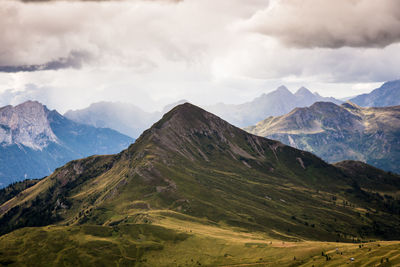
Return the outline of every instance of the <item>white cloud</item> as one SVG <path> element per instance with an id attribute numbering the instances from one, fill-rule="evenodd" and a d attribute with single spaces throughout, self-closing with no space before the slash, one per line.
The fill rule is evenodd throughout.
<path id="1" fill-rule="evenodd" d="M 304 49 L 282 47 L 274 38 L 259 35 L 255 36 L 251 36 L 243 37 L 242 41 L 235 46 L 230 47 L 223 55 L 215 60 L 213 67 L 216 73 L 224 77 L 233 76 L 241 76 L 250 77 L 256 79 L 282 79 L 282 81 L 296 79 L 305 82 L 325 82 L 329 83 L 338 82 L 338 83 L 381 82 L 398 78 L 400 75 L 399 71 L 400 67 L 400 44 L 395 44 L 382 48 L 355 48 L 345 47 L 336 49 L 324 48 Z"/>
<path id="2" fill-rule="evenodd" d="M 398 0 L 282 0 L 275 0 L 269 7 L 256 13 L 252 18 L 245 23 L 244 27 L 251 30 L 270 36 L 274 36 L 280 40 L 286 45 L 300 47 L 325 47 L 334 48 L 346 46 L 355 47 L 380 47 L 389 45 L 400 41 L 400 6 Z"/>

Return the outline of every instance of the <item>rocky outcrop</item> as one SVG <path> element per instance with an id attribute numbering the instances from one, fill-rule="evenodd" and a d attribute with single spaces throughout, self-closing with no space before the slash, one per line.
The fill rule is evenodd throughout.
<path id="1" fill-rule="evenodd" d="M 58 143 L 57 138 L 51 128 L 47 117 L 49 110 L 38 102 L 34 101 L 28 101 L 17 106 L 6 106 L 0 110 L 0 142 L 2 146 L 11 145 L 13 144 L 26 146 L 35 150 L 41 150 L 52 142 Z"/>

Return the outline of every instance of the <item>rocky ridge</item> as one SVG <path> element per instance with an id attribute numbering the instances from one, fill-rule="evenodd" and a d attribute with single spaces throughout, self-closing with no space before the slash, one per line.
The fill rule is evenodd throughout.
<path id="1" fill-rule="evenodd" d="M 245 128 L 248 132 L 277 140 L 294 147 L 312 152 L 330 162 L 346 160 L 358 160 L 366 162 L 374 166 L 390 171 L 400 172 L 397 162 L 400 157 L 400 106 L 388 107 L 364 108 L 350 102 L 339 105 L 326 102 L 318 102 L 309 107 L 303 108 L 296 108 L 286 115 L 273 117 L 269 117 L 253 126 Z"/>

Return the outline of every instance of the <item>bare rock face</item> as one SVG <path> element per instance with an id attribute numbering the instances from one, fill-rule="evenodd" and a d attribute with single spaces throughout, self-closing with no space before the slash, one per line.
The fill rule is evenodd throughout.
<path id="1" fill-rule="evenodd" d="M 57 143 L 57 138 L 50 126 L 47 116 L 49 110 L 44 106 L 38 102 L 34 101 L 29 101 L 13 107 L 14 106 L 6 106 L 0 110 L 0 142 L 2 146 L 12 145 L 13 144 L 22 145 L 37 150 L 41 150 L 46 147 L 51 142 Z"/>

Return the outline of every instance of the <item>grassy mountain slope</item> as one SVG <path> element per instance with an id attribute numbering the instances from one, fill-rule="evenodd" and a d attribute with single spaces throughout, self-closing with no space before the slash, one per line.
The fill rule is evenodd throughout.
<path id="1" fill-rule="evenodd" d="M 312 254 L 309 250 L 304 259 L 321 253 L 319 241 L 350 242 L 400 238 L 400 223 L 398 194 L 400 176 L 381 172 L 382 177 L 374 178 L 373 182 L 379 184 L 379 178 L 388 186 L 377 187 L 363 174 L 353 173 L 350 167 L 336 167 L 326 163 L 312 154 L 286 146 L 279 142 L 249 134 L 209 113 L 190 104 L 183 104 L 173 109 L 147 131 L 131 146 L 117 155 L 95 156 L 71 162 L 44 179 L 1 204 L 0 231 L 7 234 L 1 237 L 5 245 L 0 251 L 4 261 L 22 261 L 16 257 L 11 257 L 9 247 L 14 247 L 14 252 L 22 249 L 21 239 L 28 243 L 36 239 L 35 233 L 52 244 L 60 235 L 67 239 L 59 242 L 59 249 L 55 251 L 54 261 L 64 257 L 84 261 L 91 265 L 95 260 L 91 255 L 98 255 L 106 260 L 111 254 L 116 256 L 109 261 L 129 260 L 145 266 L 144 259 L 154 263 L 159 259 L 168 265 L 169 260 L 194 259 L 193 266 L 198 261 L 229 264 L 258 261 L 262 252 L 274 255 L 275 247 L 266 242 L 288 242 L 314 240 Z M 129 248 L 147 246 L 139 241 L 153 242 L 141 257 L 132 257 L 138 250 L 127 252 Z M 32 235 L 16 229 L 31 226 L 45 226 L 53 223 L 55 228 L 35 228 Z M 185 246 L 189 248 L 183 258 L 167 257 L 169 251 L 182 250 Z M 138 239 L 134 234 L 126 239 L 118 239 L 143 226 L 148 228 Z M 91 240 L 105 241 L 105 255 L 98 254 L 96 242 L 86 245 Z M 98 227 L 100 234 L 90 233 L 81 235 L 83 227 Z M 153 226 L 162 227 L 160 231 L 168 233 L 168 237 L 162 238 L 152 231 Z M 88 249 L 79 254 L 70 247 L 76 242 Z M 213 242 L 215 251 L 199 254 L 199 250 L 207 248 Z M 230 235 L 237 236 L 238 240 L 228 239 Z M 33 251 L 33 255 L 42 255 L 40 251 Z M 106 237 L 101 237 L 103 230 L 108 233 Z M 240 254 L 237 258 L 229 256 L 235 253 Z M 242 248 L 261 248 L 257 251 Z M 349 161 L 346 166 L 359 163 Z M 275 254 L 277 259 L 285 252 Z M 182 233 L 189 235 L 183 239 Z M 305 248 L 300 244 L 299 251 Z M 176 264 L 189 265 L 182 262 Z"/>
<path id="2" fill-rule="evenodd" d="M 335 162 L 343 160 L 358 160 L 366 162 L 379 168 L 400 173 L 398 162 L 400 155 L 400 106 L 375 108 L 363 108 L 349 102 L 339 106 L 329 102 L 318 102 L 307 108 L 298 108 L 285 115 L 277 117 L 270 117 L 254 126 L 245 128 L 251 133 L 275 139 L 294 147 L 312 152 L 329 162 Z"/>

